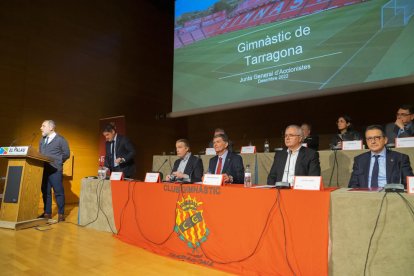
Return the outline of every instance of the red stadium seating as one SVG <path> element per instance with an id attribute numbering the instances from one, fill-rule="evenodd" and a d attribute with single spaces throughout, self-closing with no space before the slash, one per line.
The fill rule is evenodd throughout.
<path id="1" fill-rule="evenodd" d="M 307 15 L 326 10 L 363 2 L 364 0 L 271 0 L 246 0 L 240 4 L 228 19 L 225 11 L 219 12 L 200 18 L 189 21 L 185 23 L 183 28 L 181 28 L 176 32 L 174 46 L 178 48 L 206 38 L 221 34 L 235 31 L 255 26 L 302 16 Z"/>

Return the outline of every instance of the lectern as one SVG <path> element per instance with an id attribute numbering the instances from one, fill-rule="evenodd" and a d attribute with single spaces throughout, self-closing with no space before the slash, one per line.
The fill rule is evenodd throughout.
<path id="1" fill-rule="evenodd" d="M 38 214 L 39 202 L 44 164 L 46 162 L 51 162 L 51 159 L 41 154 L 36 150 L 29 146 L 21 146 L 17 147 L 0 147 L 0 158 L 7 158 L 8 162 L 7 171 L 4 194 L 0 214 L 0 227 L 5 228 L 16 229 L 16 230 L 44 224 L 48 221 L 45 219 L 37 219 Z"/>

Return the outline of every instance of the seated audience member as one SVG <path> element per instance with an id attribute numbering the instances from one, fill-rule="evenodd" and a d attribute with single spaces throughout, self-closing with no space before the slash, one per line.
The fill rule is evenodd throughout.
<path id="1" fill-rule="evenodd" d="M 395 138 L 406 137 L 414 136 L 414 126 L 413 122 L 414 116 L 414 109 L 412 105 L 402 105 L 399 109 L 396 114 L 396 121 L 392 123 L 386 124 L 386 136 L 388 139 L 388 143 L 395 143 Z"/>
<path id="2" fill-rule="evenodd" d="M 204 169 L 203 168 L 203 164 L 201 159 L 191 154 L 190 149 L 189 141 L 186 139 L 180 139 L 176 141 L 176 151 L 179 158 L 175 162 L 171 174 L 166 176 L 166 180 L 170 182 L 172 174 L 177 180 L 189 182 L 201 182 L 203 174 Z"/>
<path id="3" fill-rule="evenodd" d="M 342 141 L 347 141 L 362 140 L 362 138 L 359 132 L 355 131 L 352 127 L 351 119 L 348 115 L 344 115 L 339 117 L 336 123 L 337 123 L 338 132 L 332 137 L 330 146 L 341 148 L 342 146 Z"/>
<path id="4" fill-rule="evenodd" d="M 272 166 L 267 179 L 267 185 L 275 185 L 276 182 L 284 182 L 293 183 L 294 176 L 320 176 L 321 171 L 318 152 L 302 146 L 303 134 L 302 129 L 296 125 L 290 125 L 285 130 L 284 140 L 287 148 L 288 149 L 276 152 Z"/>
<path id="5" fill-rule="evenodd" d="M 213 138 L 214 137 L 219 134 L 223 134 L 227 135 L 224 130 L 225 129 L 220 128 L 216 128 L 214 132 Z M 228 145 L 228 151 L 233 151 L 233 142 L 229 140 Z M 212 139 L 209 143 L 208 147 L 211 148 L 215 147 L 214 146 L 213 141 Z"/>
<path id="6" fill-rule="evenodd" d="M 224 134 L 218 134 L 214 136 L 213 145 L 217 155 L 210 159 L 209 164 L 208 172 L 216 174 L 223 174 L 224 178 L 224 183 L 244 184 L 244 168 L 243 161 L 241 156 L 232 152 L 228 150 L 229 138 Z"/>
<path id="7" fill-rule="evenodd" d="M 302 143 L 306 143 L 308 148 L 318 151 L 319 145 L 319 136 L 317 135 L 311 134 L 311 125 L 307 123 L 303 123 L 301 126 L 302 131 L 304 136 Z"/>
<path id="8" fill-rule="evenodd" d="M 365 134 L 367 144 L 370 151 L 359 155 L 354 158 L 353 170 L 351 176 L 348 186 L 352 188 L 370 188 L 383 187 L 388 183 L 401 183 L 406 185 L 406 177 L 413 175 L 408 155 L 388 150 L 385 147 L 387 140 L 383 127 L 379 125 L 372 125 L 367 127 Z"/>

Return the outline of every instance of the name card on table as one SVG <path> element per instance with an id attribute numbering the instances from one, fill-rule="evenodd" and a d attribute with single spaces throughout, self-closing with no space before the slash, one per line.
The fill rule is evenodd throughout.
<path id="1" fill-rule="evenodd" d="M 319 191 L 321 186 L 322 180 L 321 176 L 295 176 L 294 180 L 293 189 L 298 190 L 317 190 Z"/>
<path id="2" fill-rule="evenodd" d="M 407 176 L 407 193 L 412 194 L 414 194 L 414 177 L 412 176 Z"/>
<path id="3" fill-rule="evenodd" d="M 203 180 L 202 184 L 206 185 L 221 186 L 223 182 L 223 175 L 219 174 L 205 174 L 203 178 Z"/>
<path id="4" fill-rule="evenodd" d="M 161 182 L 160 181 L 160 173 L 146 173 L 145 179 L 144 182 L 155 183 Z"/>
<path id="5" fill-rule="evenodd" d="M 110 180 L 122 180 L 123 178 L 123 172 L 112 172 L 110 178 Z"/>
<path id="6" fill-rule="evenodd" d="M 359 150 L 363 149 L 363 144 L 362 140 L 355 140 L 353 141 L 342 141 L 342 150 Z"/>
<path id="7" fill-rule="evenodd" d="M 397 148 L 401 148 L 414 147 L 414 137 L 407 137 L 403 138 L 396 138 L 395 141 L 395 147 Z"/>
<path id="8" fill-rule="evenodd" d="M 243 146 L 241 149 L 241 154 L 249 154 L 256 153 L 256 146 Z"/>
<path id="9" fill-rule="evenodd" d="M 216 155 L 216 152 L 214 148 L 206 148 L 205 153 L 205 155 Z"/>

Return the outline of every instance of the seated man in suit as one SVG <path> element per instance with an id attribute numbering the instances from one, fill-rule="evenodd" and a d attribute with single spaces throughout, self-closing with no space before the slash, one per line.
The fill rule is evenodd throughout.
<path id="1" fill-rule="evenodd" d="M 221 134 L 227 135 L 224 130 L 225 129 L 220 128 L 216 128 L 214 132 L 213 139 L 216 135 Z M 233 151 L 233 142 L 229 140 L 228 143 L 228 145 L 227 150 L 229 151 Z M 215 147 L 212 139 L 209 143 L 208 147 L 211 148 Z"/>
<path id="2" fill-rule="evenodd" d="M 210 159 L 209 164 L 208 173 L 223 174 L 224 179 L 224 183 L 231 183 L 240 184 L 244 183 L 244 168 L 243 161 L 240 155 L 234 153 L 228 150 L 229 140 L 226 134 L 218 134 L 214 136 L 213 143 L 215 151 L 217 155 Z"/>
<path id="3" fill-rule="evenodd" d="M 401 183 L 405 185 L 407 176 L 412 176 L 413 174 L 408 156 L 401 153 L 388 150 L 385 147 L 388 139 L 382 126 L 378 125 L 372 125 L 367 127 L 365 134 L 367 144 L 370 151 L 359 155 L 354 158 L 353 170 L 351 176 L 348 187 L 353 188 L 372 188 L 383 187 L 388 183 Z"/>
<path id="4" fill-rule="evenodd" d="M 320 176 L 320 172 L 321 172 L 318 152 L 302 146 L 303 134 L 302 129 L 296 125 L 290 125 L 285 130 L 285 134 L 284 139 L 286 148 L 288 149 L 276 152 L 273 163 L 267 181 L 267 185 L 275 185 L 276 182 L 284 182 L 293 183 L 294 176 Z"/>
<path id="5" fill-rule="evenodd" d="M 135 173 L 135 166 L 134 161 L 135 153 L 135 149 L 134 147 L 127 137 L 124 136 L 117 133 L 114 124 L 108 124 L 103 129 L 102 133 L 106 140 L 106 149 L 105 160 L 104 165 L 112 172 L 123 172 L 125 178 L 133 178 Z"/>
<path id="6" fill-rule="evenodd" d="M 412 105 L 401 105 L 399 109 L 396 114 L 396 121 L 392 123 L 386 124 L 386 136 L 388 140 L 388 143 L 395 143 L 395 138 L 406 137 L 414 136 L 414 126 L 413 122 L 414 116 L 414 109 Z"/>
<path id="7" fill-rule="evenodd" d="M 203 174 L 203 164 L 201 159 L 191 154 L 190 149 L 189 141 L 186 139 L 180 139 L 176 141 L 176 151 L 179 158 L 175 162 L 172 170 L 171 175 L 167 175 L 166 180 L 169 181 L 173 178 L 175 178 L 178 180 L 188 182 L 201 182 Z"/>
<path id="8" fill-rule="evenodd" d="M 319 145 L 319 136 L 317 135 L 311 134 L 311 125 L 307 123 L 303 123 L 301 126 L 301 128 L 303 132 L 304 138 L 302 142 L 303 143 L 307 144 L 307 147 L 316 151 L 318 151 Z"/>

